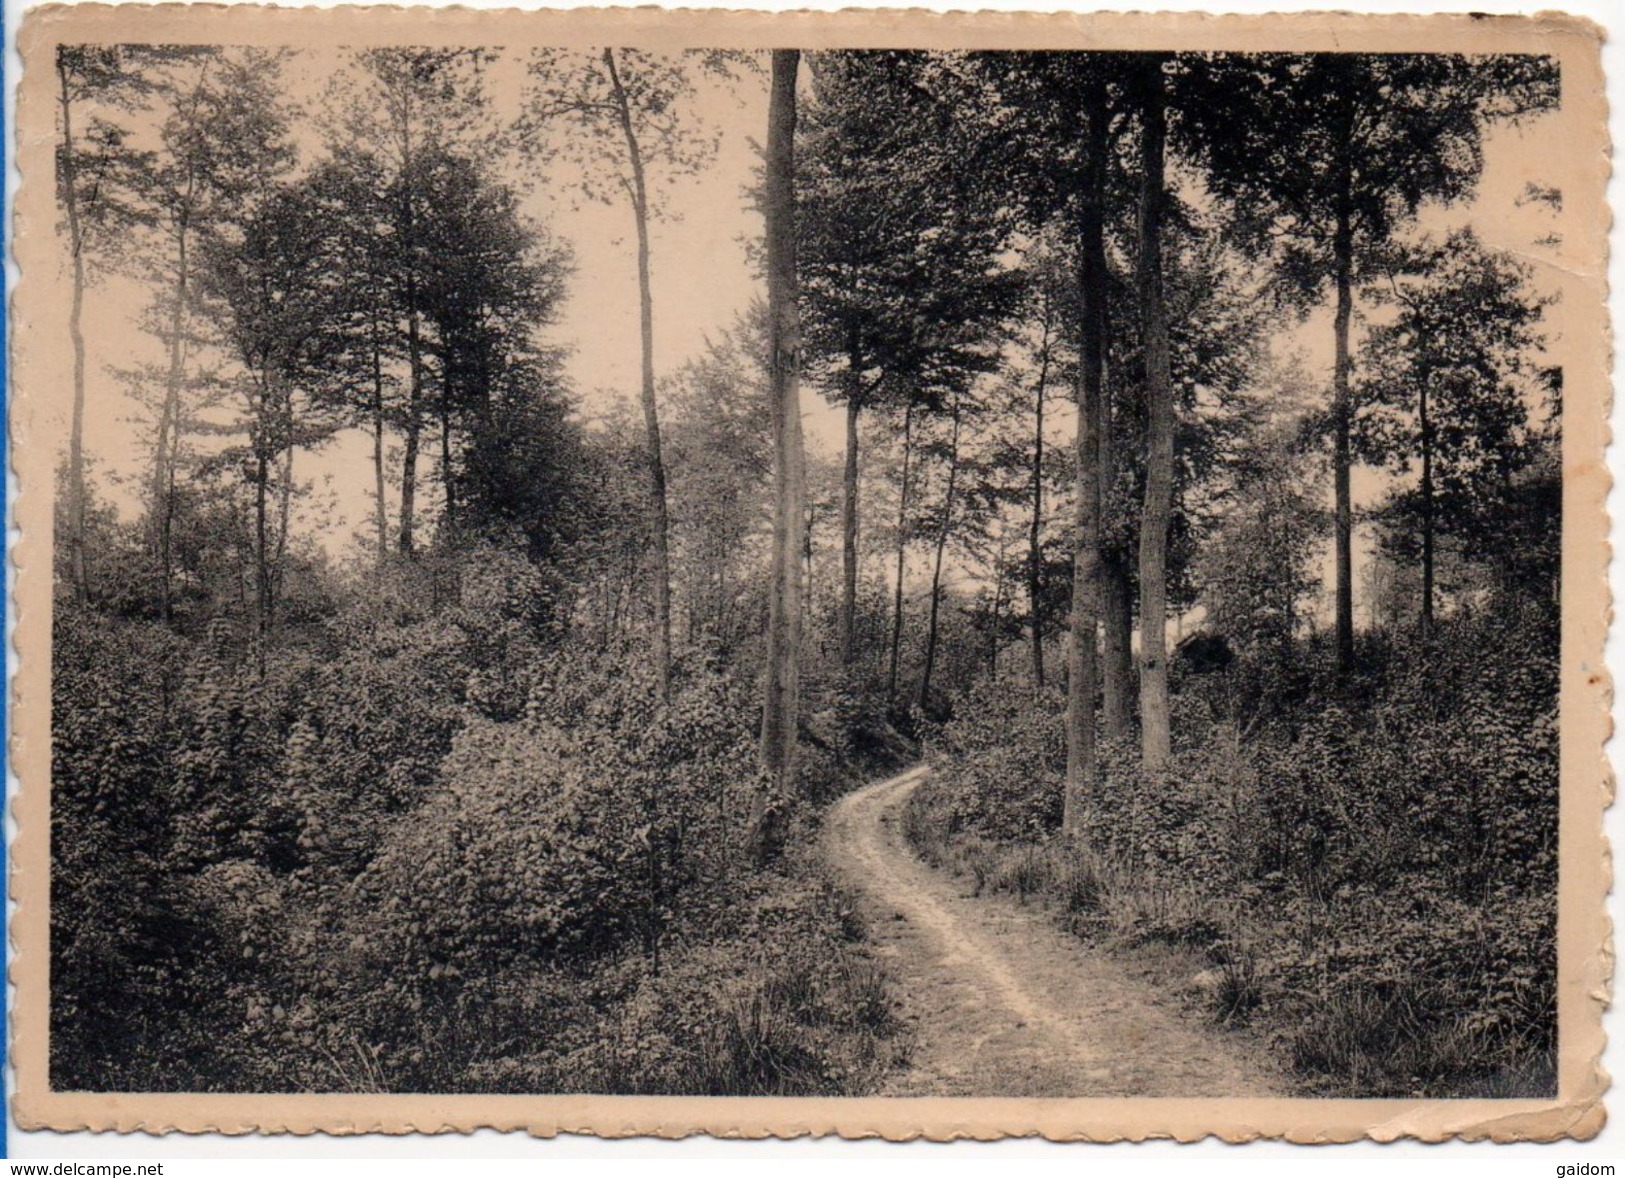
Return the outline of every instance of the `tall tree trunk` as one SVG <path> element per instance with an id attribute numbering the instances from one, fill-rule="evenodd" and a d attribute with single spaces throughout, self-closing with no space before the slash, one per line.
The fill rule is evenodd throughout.
<path id="1" fill-rule="evenodd" d="M 1334 436 L 1333 478 L 1334 484 L 1334 541 L 1336 576 L 1335 609 L 1336 654 L 1339 671 L 1346 674 L 1353 661 L 1352 530 L 1350 433 L 1351 429 L 1350 385 L 1351 375 L 1350 328 L 1353 305 L 1352 282 L 1353 250 L 1352 219 L 1352 165 L 1347 141 L 1352 129 L 1340 138 L 1334 237 L 1333 243 L 1336 298 L 1334 321 L 1335 344 L 1332 412 Z"/>
<path id="2" fill-rule="evenodd" d="M 173 529 L 183 390 L 188 353 L 186 341 L 188 304 L 190 297 L 190 252 L 192 223 L 200 181 L 194 152 L 185 156 L 185 181 L 177 208 L 171 213 L 175 248 L 175 290 L 168 331 L 169 360 L 155 449 L 152 482 L 152 509 L 159 569 L 160 611 L 165 622 L 173 619 Z M 198 122 L 208 71 L 206 62 L 190 95 L 187 119 L 194 125 Z"/>
<path id="3" fill-rule="evenodd" d="M 1029 526 L 1027 571 L 1027 592 L 1030 622 L 1030 645 L 1032 670 L 1035 686 L 1041 690 L 1045 687 L 1044 638 L 1041 609 L 1042 539 L 1043 511 L 1043 470 L 1045 439 L 1045 402 L 1052 347 L 1052 300 L 1047 289 L 1043 296 L 1043 322 L 1039 369 L 1035 387 L 1034 440 L 1031 483 L 1032 511 Z"/>
<path id="4" fill-rule="evenodd" d="M 171 554 L 171 538 L 176 507 L 178 500 L 177 485 L 179 462 L 178 452 L 179 440 L 179 422 L 172 426 L 169 459 L 167 464 L 163 503 L 162 534 L 162 547 L 166 570 L 170 570 Z M 164 611 L 163 615 L 166 620 L 172 619 L 172 589 L 166 581 L 165 595 L 161 603 Z M 178 403 L 175 408 L 178 418 L 179 410 Z"/>
<path id="5" fill-rule="evenodd" d="M 1066 722 L 1067 760 L 1063 807 L 1063 834 L 1072 839 L 1082 834 L 1082 814 L 1096 777 L 1096 735 L 1094 705 L 1098 675 L 1096 646 L 1100 541 L 1100 492 L 1097 406 L 1103 391 L 1107 275 L 1104 248 L 1104 174 L 1106 158 L 1105 96 L 1103 83 L 1091 78 L 1084 99 L 1085 170 L 1078 226 L 1079 361 L 1075 379 L 1077 426 L 1074 450 L 1076 494 L 1072 593 L 1067 652 L 1068 681 Z"/>
<path id="6" fill-rule="evenodd" d="M 423 370 L 420 325 L 416 302 L 416 278 L 409 274 L 407 282 L 407 320 L 409 376 L 407 418 L 404 433 L 399 545 L 402 555 L 409 557 L 415 555 L 415 499 L 418 461 L 423 423 L 422 418 Z"/>
<path id="7" fill-rule="evenodd" d="M 1002 540 L 994 571 L 994 587 L 990 619 L 989 664 L 988 668 L 990 679 L 996 682 L 998 678 L 1000 645 L 999 640 L 999 627 L 1003 616 L 1004 600 L 1004 582 L 1003 569 L 1006 556 L 1005 547 Z"/>
<path id="8" fill-rule="evenodd" d="M 889 655 L 888 694 L 895 699 L 898 687 L 904 604 L 904 581 L 906 554 L 907 516 L 909 504 L 913 406 L 911 402 L 905 406 L 902 462 L 900 482 L 896 545 L 896 561 L 893 609 Z"/>
<path id="9" fill-rule="evenodd" d="M 1422 594 L 1420 619 L 1423 638 L 1431 636 L 1434 620 L 1435 564 L 1435 498 L 1433 464 L 1433 434 L 1430 416 L 1429 393 L 1430 371 L 1424 367 L 1419 384 L 1418 401 L 1421 456 L 1421 471 L 1420 482 L 1422 525 Z"/>
<path id="10" fill-rule="evenodd" d="M 174 506 L 171 492 L 177 459 L 182 390 L 184 381 L 187 351 L 185 342 L 187 301 L 189 296 L 190 209 L 195 183 L 189 171 L 186 195 L 175 226 L 176 258 L 176 281 L 169 333 L 169 362 L 155 454 L 153 498 L 159 562 L 161 615 L 167 622 L 172 616 L 172 541 Z"/>
<path id="11" fill-rule="evenodd" d="M 448 402 L 449 389 L 442 387 L 439 414 L 442 479 L 445 499 L 444 518 L 448 535 L 455 534 L 457 509 L 456 498 L 457 493 L 453 458 L 452 429 Z"/>
<path id="12" fill-rule="evenodd" d="M 803 567 L 803 578 L 800 596 L 802 604 L 803 622 L 804 629 L 810 626 L 810 619 L 813 609 L 816 589 L 814 574 L 814 560 L 816 513 L 814 506 L 804 492 L 802 498 L 804 506 L 804 524 L 801 535 L 801 556 Z"/>
<path id="13" fill-rule="evenodd" d="M 408 402 L 404 435 L 399 543 L 400 553 L 409 558 L 416 554 L 415 521 L 417 470 L 423 424 L 423 362 L 417 276 L 415 209 L 410 188 L 415 169 L 413 134 L 413 105 L 408 92 L 405 107 L 400 116 L 401 182 L 400 221 L 406 265 L 405 282 L 408 359 Z"/>
<path id="14" fill-rule="evenodd" d="M 186 310 L 190 292 L 190 245 L 191 215 L 197 187 L 196 171 L 188 157 L 184 191 L 172 225 L 175 245 L 175 289 L 168 330 L 168 363 L 163 404 L 160 410 L 152 477 L 152 525 L 154 529 L 159 568 L 160 612 L 166 622 L 172 619 L 172 539 L 174 508 L 173 487 L 177 460 L 182 391 L 187 357 L 185 335 L 187 328 Z"/>
<path id="15" fill-rule="evenodd" d="M 799 329 L 794 182 L 795 92 L 799 50 L 774 50 L 772 64 L 765 184 L 771 414 L 774 443 L 774 523 L 771 596 L 758 761 L 773 796 L 786 796 L 794 787 L 799 680 L 801 531 L 805 525 L 805 478 L 799 400 Z M 759 790 L 754 803 L 748 844 L 758 862 L 772 855 L 778 845 L 769 790 Z"/>
<path id="16" fill-rule="evenodd" d="M 669 698 L 671 655 L 671 601 L 669 559 L 669 530 L 666 485 L 656 399 L 652 327 L 652 303 L 647 192 L 641 148 L 632 124 L 629 100 L 618 73 L 612 48 L 603 50 L 603 57 L 612 85 L 632 175 L 633 209 L 636 223 L 641 345 L 641 380 L 640 399 L 645 423 L 653 556 L 654 600 L 656 618 L 655 657 L 657 681 L 662 698 Z"/>
<path id="17" fill-rule="evenodd" d="M 1119 545 L 1106 543 L 1106 534 L 1121 535 L 1114 503 L 1117 464 L 1110 389 L 1103 377 L 1096 406 L 1102 547 L 1099 580 L 1099 598 L 1103 624 L 1101 733 L 1107 740 L 1122 741 L 1129 737 L 1132 717 L 1132 700 L 1136 687 L 1132 648 L 1133 604 L 1129 559 Z"/>
<path id="18" fill-rule="evenodd" d="M 269 576 L 268 487 L 269 473 L 267 457 L 261 448 L 256 457 L 255 505 L 256 546 L 255 605 L 255 623 L 259 664 L 263 670 L 265 664 L 265 645 L 269 630 Z"/>
<path id="19" fill-rule="evenodd" d="M 1102 734 L 1107 740 L 1121 741 L 1128 739 L 1132 721 L 1132 700 L 1135 684 L 1132 642 L 1133 614 L 1133 595 L 1129 565 L 1120 552 L 1108 551 L 1103 556 L 1101 571 L 1101 603 L 1104 635 L 1103 648 Z"/>
<path id="20" fill-rule="evenodd" d="M 942 519 L 936 541 L 931 586 L 925 654 L 918 699 L 921 710 L 927 706 L 934 667 L 938 635 L 938 622 L 941 592 L 941 575 L 946 546 L 951 531 L 956 492 L 959 458 L 959 443 L 961 420 L 960 408 L 956 399 L 952 411 L 952 428 L 949 455 L 949 471 Z"/>
<path id="21" fill-rule="evenodd" d="M 376 539 L 378 563 L 381 569 L 388 557 L 388 531 L 385 472 L 385 411 L 381 348 L 381 342 L 378 337 L 378 324 L 375 316 L 373 323 L 372 359 L 373 363 L 373 453 Z"/>
<path id="22" fill-rule="evenodd" d="M 269 464 L 268 442 L 265 436 L 264 414 L 269 393 L 262 379 L 260 393 L 261 422 L 255 426 L 253 442 L 255 461 L 255 623 L 260 667 L 265 666 L 265 644 L 269 633 L 270 597 L 268 496 Z"/>
<path id="23" fill-rule="evenodd" d="M 82 326 L 84 294 L 86 280 L 83 253 L 84 235 L 80 217 L 68 61 L 64 50 L 59 50 L 57 60 L 63 128 L 62 184 L 65 199 L 72 264 L 72 289 L 69 319 L 69 332 L 73 358 L 72 408 L 69 444 L 67 522 L 70 579 L 73 596 L 82 602 L 88 595 L 88 577 L 85 554 L 86 490 L 83 449 L 86 349 Z"/>
<path id="24" fill-rule="evenodd" d="M 849 344 L 849 365 L 852 375 L 846 405 L 845 457 L 841 514 L 842 548 L 842 593 L 838 622 L 838 638 L 842 664 L 849 667 L 855 660 L 855 621 L 858 572 L 859 490 L 859 428 L 862 405 L 860 360 L 857 344 L 854 338 Z"/>
<path id="25" fill-rule="evenodd" d="M 270 585 L 269 612 L 270 626 L 274 631 L 278 609 L 283 593 L 285 561 L 291 526 L 291 508 L 294 483 L 293 479 L 295 448 L 291 443 L 283 452 L 280 476 L 278 511 L 278 528 L 275 551 L 270 566 Z"/>
<path id="26" fill-rule="evenodd" d="M 1148 407 L 1147 474 L 1139 553 L 1141 609 L 1140 675 L 1142 771 L 1156 779 L 1165 772 L 1172 752 L 1166 640 L 1167 551 L 1173 499 L 1174 415 L 1166 309 L 1163 304 L 1162 235 L 1164 192 L 1165 109 L 1160 57 L 1147 64 L 1141 143 L 1140 255 L 1138 281 L 1143 327 Z"/>

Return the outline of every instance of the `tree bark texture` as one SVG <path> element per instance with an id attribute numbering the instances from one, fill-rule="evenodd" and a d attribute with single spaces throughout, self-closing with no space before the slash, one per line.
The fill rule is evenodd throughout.
<path id="1" fill-rule="evenodd" d="M 1160 59 L 1153 59 L 1146 68 L 1141 145 L 1141 182 L 1138 280 L 1144 343 L 1148 411 L 1147 472 L 1139 550 L 1140 582 L 1140 678 L 1142 770 L 1151 778 L 1161 777 L 1171 756 L 1171 738 L 1166 635 L 1167 552 L 1173 500 L 1174 408 L 1162 268 L 1162 243 L 1166 118 Z"/>
<path id="2" fill-rule="evenodd" d="M 373 444 L 374 490 L 374 509 L 378 563 L 381 568 L 388 556 L 388 530 L 385 471 L 385 409 L 381 346 L 376 308 L 374 308 L 372 326 Z"/>
<path id="3" fill-rule="evenodd" d="M 1099 597 L 1103 626 L 1101 734 L 1108 740 L 1125 741 L 1130 734 L 1136 678 L 1134 673 L 1132 644 L 1133 608 L 1129 558 L 1116 544 L 1107 545 L 1105 534 L 1121 535 L 1123 531 L 1115 526 L 1114 493 L 1117 470 L 1110 389 L 1103 377 L 1096 405 L 1096 429 L 1099 452 L 1100 513 L 1102 534 Z"/>
<path id="4" fill-rule="evenodd" d="M 1066 727 L 1067 762 L 1063 804 L 1063 834 L 1071 839 L 1081 836 L 1083 809 L 1094 787 L 1097 760 L 1095 706 L 1098 671 L 1097 649 L 1100 516 L 1099 446 L 1095 434 L 1099 418 L 1096 408 L 1103 389 L 1107 273 L 1104 245 L 1105 94 L 1102 83 L 1090 83 L 1083 114 L 1086 155 L 1078 228 L 1079 360 L 1075 381 L 1078 423 L 1074 447 L 1076 495 L 1072 593 L 1069 634 Z"/>
<path id="5" fill-rule="evenodd" d="M 1102 734 L 1108 740 L 1119 741 L 1128 739 L 1132 728 L 1133 699 L 1136 682 L 1132 649 L 1133 597 L 1129 563 L 1120 552 L 1111 551 L 1103 554 L 1100 592 L 1104 636 L 1103 645 Z"/>
<path id="6" fill-rule="evenodd" d="M 773 796 L 783 796 L 793 788 L 795 772 L 801 618 L 800 558 L 805 524 L 805 480 L 799 402 L 799 328 L 794 183 L 795 90 L 800 51 L 774 50 L 772 64 L 765 183 L 766 237 L 770 365 L 770 404 L 774 446 L 774 519 L 770 607 L 759 754 L 760 768 Z M 769 791 L 759 791 L 752 811 L 750 843 L 757 861 L 773 853 L 776 844 Z"/>

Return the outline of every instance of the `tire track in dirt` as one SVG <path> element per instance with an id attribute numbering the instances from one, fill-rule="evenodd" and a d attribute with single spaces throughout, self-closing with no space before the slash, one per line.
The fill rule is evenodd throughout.
<path id="1" fill-rule="evenodd" d="M 916 1040 L 911 1063 L 884 1086 L 881 1095 L 1118 1096 L 1222 1097 L 1271 1095 L 1285 1090 L 1279 1075 L 1257 1055 L 1259 1046 L 1199 1020 L 1150 976 L 1057 928 L 1040 907 L 1000 895 L 968 896 L 965 883 L 929 868 L 908 849 L 902 833 L 902 808 L 929 771 L 922 766 L 849 794 L 832 810 L 825 832 L 825 852 L 838 873 L 858 897 L 875 951 L 890 973 Z"/>

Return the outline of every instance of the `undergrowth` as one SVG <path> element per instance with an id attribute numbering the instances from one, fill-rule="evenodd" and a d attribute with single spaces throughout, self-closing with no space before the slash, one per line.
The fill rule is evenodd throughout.
<path id="1" fill-rule="evenodd" d="M 572 1092 L 765 1095 L 865 1094 L 908 1045 L 852 907 L 811 852 L 826 801 L 852 786 L 879 741 L 829 709 L 809 714 L 797 791 L 777 809 L 779 855 L 757 868 L 742 853 L 756 780 L 753 684 L 696 660 L 680 664 L 669 702 L 627 653 L 548 650 L 522 612 L 532 593 L 485 592 L 469 570 L 460 611 L 340 614 L 309 649 L 276 648 L 260 668 L 227 633 L 191 638 L 86 612 L 70 615 L 55 649 L 51 1077 L 55 1089 L 126 1091 Z"/>
<path id="2" fill-rule="evenodd" d="M 1065 927 L 1100 942 L 1177 944 L 1200 954 L 1205 967 L 1181 982 L 1219 1022 L 1252 1024 L 1310 1094 L 1347 1097 L 1549 1095 L 1555 1091 L 1556 666 L 1496 656 L 1519 646 L 1501 622 L 1459 619 L 1428 649 L 1365 649 L 1362 678 L 1340 688 L 1322 681 L 1302 698 L 1338 702 L 1311 707 L 1283 697 L 1238 707 L 1242 674 L 1185 680 L 1176 698 L 1176 758 L 1162 785 L 1142 780 L 1131 748 L 1105 746 L 1101 780 L 1086 801 L 1082 837 L 1069 842 L 1059 832 L 1064 760 L 1060 699 L 990 684 L 961 701 L 954 718 L 931 734 L 935 771 L 904 811 L 905 836 L 926 860 L 968 879 L 975 890 L 1039 898 Z"/>

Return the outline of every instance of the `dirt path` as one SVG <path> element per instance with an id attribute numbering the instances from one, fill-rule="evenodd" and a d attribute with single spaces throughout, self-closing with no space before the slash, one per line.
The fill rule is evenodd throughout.
<path id="1" fill-rule="evenodd" d="M 1284 1087 L 1250 1044 L 1202 1022 L 1148 975 L 1068 935 L 1053 924 L 1041 907 L 1001 896 L 970 897 L 967 884 L 927 867 L 906 846 L 901 827 L 901 808 L 927 772 L 922 767 L 855 792 L 838 803 L 827 825 L 826 850 L 834 866 L 861 898 L 876 951 L 892 974 L 917 1040 L 911 1064 L 883 1089 L 882 1095 L 1123 1096 L 1213 1097 L 1272 1094 Z"/>

